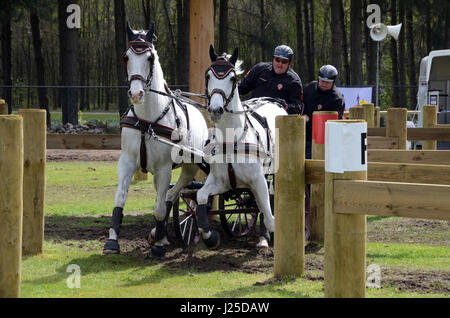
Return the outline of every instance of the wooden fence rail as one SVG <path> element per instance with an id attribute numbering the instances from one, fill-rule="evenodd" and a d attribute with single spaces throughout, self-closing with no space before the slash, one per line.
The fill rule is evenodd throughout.
<path id="1" fill-rule="evenodd" d="M 430 165 L 412 164 L 392 163 L 370 162 L 369 161 L 367 175 L 368 180 L 373 181 L 404 182 L 431 184 L 439 184 L 450 185 L 450 166 L 444 165 Z M 316 184 L 325 182 L 324 160 L 306 160 L 305 163 L 306 169 L 305 182 L 308 184 Z"/>
<path id="2" fill-rule="evenodd" d="M 334 213 L 353 214 L 362 214 L 384 216 L 391 216 L 417 218 L 444 220 L 450 221 L 450 186 L 446 185 L 410 183 L 380 182 L 351 180 L 334 180 L 334 187 L 333 197 L 334 205 Z"/>

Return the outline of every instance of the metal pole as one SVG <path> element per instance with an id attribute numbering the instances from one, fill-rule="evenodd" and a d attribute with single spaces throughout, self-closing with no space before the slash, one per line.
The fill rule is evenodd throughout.
<path id="1" fill-rule="evenodd" d="M 379 106 L 379 43 L 381 42 L 377 41 L 377 54 L 376 71 L 376 101 L 375 106 Z"/>

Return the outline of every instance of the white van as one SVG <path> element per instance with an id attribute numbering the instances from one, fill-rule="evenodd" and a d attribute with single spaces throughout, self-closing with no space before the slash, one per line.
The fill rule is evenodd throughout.
<path id="1" fill-rule="evenodd" d="M 450 49 L 440 50 L 431 51 L 428 56 L 421 59 L 416 110 L 419 110 L 419 117 L 416 127 L 422 127 L 423 119 L 422 110 L 424 105 L 438 105 L 438 124 L 450 124 L 450 100 L 449 96 L 450 92 Z"/>

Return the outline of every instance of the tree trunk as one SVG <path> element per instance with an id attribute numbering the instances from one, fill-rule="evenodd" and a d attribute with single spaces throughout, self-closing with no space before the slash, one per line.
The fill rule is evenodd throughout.
<path id="1" fill-rule="evenodd" d="M 306 46 L 306 54 L 307 66 L 307 70 L 306 74 L 307 82 L 311 82 L 315 77 L 314 74 L 313 55 L 311 39 L 311 25 L 312 23 L 310 19 L 308 8 L 308 4 L 309 0 L 304 0 L 303 3 L 303 9 L 304 21 L 305 21 L 304 25 L 305 29 L 304 30 Z"/>
<path id="2" fill-rule="evenodd" d="M 172 24 L 170 20 L 170 17 L 168 5 L 169 0 L 164 0 L 163 3 L 164 14 L 166 19 L 168 31 L 169 32 L 170 46 L 168 44 L 169 51 L 172 52 L 168 54 L 172 56 L 176 54 L 176 45 L 174 32 Z M 174 63 L 170 63 L 169 66 L 169 74 L 167 74 L 169 78 L 167 81 L 169 83 L 174 83 L 175 81 L 175 74 Z"/>
<path id="3" fill-rule="evenodd" d="M 351 59 L 350 63 L 351 77 L 351 85 L 362 85 L 362 45 L 362 38 L 361 36 L 362 32 L 361 28 L 362 20 L 361 12 L 362 14 L 362 0 L 351 0 L 351 22 L 350 20 L 351 28 L 350 41 Z"/>
<path id="4" fill-rule="evenodd" d="M 342 71 L 341 64 L 342 52 L 343 32 L 342 34 L 343 29 L 342 24 L 344 23 L 343 16 L 341 16 L 342 8 L 338 7 L 343 3 L 340 1 L 330 1 L 331 19 L 330 27 L 331 35 L 331 57 L 330 61 L 332 65 L 336 67 L 339 73 L 339 77 L 342 78 Z"/>
<path id="5" fill-rule="evenodd" d="M 2 16 L 2 20 L 1 24 L 2 30 L 1 30 L 2 64 L 3 75 L 4 85 L 8 86 L 12 86 L 12 58 L 11 25 L 11 18 L 10 14 L 11 6 L 8 2 L 5 6 L 5 10 Z M 8 113 L 11 114 L 12 110 L 13 103 L 12 96 L 12 88 L 4 88 L 4 98 L 8 105 Z"/>
<path id="6" fill-rule="evenodd" d="M 127 44 L 126 41 L 126 35 L 125 24 L 126 26 L 125 7 L 124 0 L 114 0 L 115 32 L 115 49 L 116 53 L 115 57 L 115 61 L 117 73 L 117 83 L 119 86 L 123 86 L 127 87 L 127 78 L 126 69 L 122 62 L 121 58 L 126 49 Z M 119 115 L 121 116 L 125 113 L 128 108 L 128 101 L 127 88 L 120 88 L 118 93 L 119 101 Z"/>
<path id="7" fill-rule="evenodd" d="M 399 50 L 398 52 L 399 56 L 398 57 L 400 62 L 399 65 L 399 81 L 400 85 L 405 86 L 406 84 L 406 76 L 405 63 L 406 59 L 405 48 L 405 35 L 404 31 L 400 33 L 398 41 Z M 399 0 L 399 23 L 402 23 L 403 27 L 405 24 L 405 7 L 409 4 L 404 0 Z M 400 91 L 400 107 L 407 107 L 406 88 L 401 86 Z M 416 105 L 410 105 L 410 109 Z"/>
<path id="8" fill-rule="evenodd" d="M 339 26 L 342 28 L 343 41 L 342 42 L 342 53 L 343 65 L 343 69 L 341 72 L 343 78 L 346 85 L 350 85 L 350 68 L 349 63 L 348 46 L 347 35 L 345 23 L 345 17 L 344 12 L 343 1 L 341 0 L 336 0 L 340 3 L 339 4 L 340 15 L 342 18 L 343 23 Z"/>
<path id="9" fill-rule="evenodd" d="M 390 49 L 392 64 L 392 82 L 393 88 L 392 103 L 391 107 L 403 107 L 400 102 L 399 79 L 399 69 L 398 62 L 397 45 L 397 41 L 391 38 L 390 42 Z M 391 17 L 391 25 L 397 25 L 397 0 L 391 0 L 391 7 L 390 11 Z"/>
<path id="10" fill-rule="evenodd" d="M 219 24 L 219 53 L 228 52 L 228 32 L 227 27 L 229 22 L 228 19 L 228 0 L 222 0 L 220 1 Z"/>
<path id="11" fill-rule="evenodd" d="M 189 30 L 190 0 L 177 0 L 177 37 L 176 68 L 177 78 L 176 84 L 181 85 L 188 85 L 189 79 Z M 185 89 L 188 90 L 188 87 Z"/>
<path id="12" fill-rule="evenodd" d="M 266 61 L 266 57 L 265 50 L 264 42 L 265 36 L 264 37 L 265 29 L 265 15 L 264 0 L 260 0 L 260 35 L 259 33 L 260 41 L 260 51 L 261 61 Z"/>
<path id="13" fill-rule="evenodd" d="M 78 2 L 73 0 L 60 0 L 58 3 L 58 11 L 59 29 L 60 43 L 61 65 L 61 80 L 62 86 L 76 86 L 78 83 L 78 48 L 79 38 L 78 29 L 76 28 L 69 29 L 66 23 L 68 16 L 65 9 L 71 4 L 75 4 Z M 63 90 L 63 106 L 62 110 L 63 124 L 70 123 L 74 125 L 78 125 L 78 105 L 77 100 L 78 98 L 76 89 L 69 87 Z"/>
<path id="14" fill-rule="evenodd" d="M 414 42 L 413 19 L 413 6 L 414 5 L 410 4 L 406 6 L 406 38 L 408 59 L 407 60 L 407 67 L 409 83 L 410 86 L 417 86 L 416 70 L 415 55 Z M 409 91 L 409 104 L 415 108 L 417 101 L 416 97 L 417 89 L 412 89 L 412 87 Z"/>
<path id="15" fill-rule="evenodd" d="M 45 86 L 45 69 L 44 60 L 42 54 L 42 44 L 40 32 L 40 26 L 38 14 L 36 7 L 30 7 L 30 22 L 32 34 L 34 51 L 35 63 L 36 67 L 37 83 L 40 86 Z M 46 87 L 38 87 L 38 93 L 39 107 L 46 110 L 47 123 L 47 127 L 50 128 L 51 126 L 51 121 Z"/>
<path id="16" fill-rule="evenodd" d="M 302 79 L 303 76 L 303 81 L 305 81 L 306 72 L 305 63 L 305 56 L 304 41 L 303 24 L 302 5 L 302 1 L 306 0 L 296 0 L 296 19 L 297 41 L 297 50 L 296 54 L 297 68 L 297 72 Z M 307 82 L 303 82 L 303 85 L 306 86 Z"/>
<path id="17" fill-rule="evenodd" d="M 142 5 L 143 13 L 145 24 L 145 28 L 147 31 L 150 27 L 151 23 L 151 15 L 150 0 L 143 0 L 141 1 Z M 125 12 L 122 13 L 125 15 Z"/>

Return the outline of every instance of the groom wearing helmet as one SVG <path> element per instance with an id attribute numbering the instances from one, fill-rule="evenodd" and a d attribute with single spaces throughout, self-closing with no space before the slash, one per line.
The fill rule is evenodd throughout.
<path id="1" fill-rule="evenodd" d="M 257 64 L 248 72 L 240 83 L 238 87 L 240 95 L 244 95 L 251 92 L 251 98 L 262 97 L 270 97 L 283 99 L 287 103 L 286 110 L 289 114 L 299 114 L 301 109 L 301 103 L 303 91 L 302 83 L 300 78 L 296 72 L 290 68 L 290 66 L 294 53 L 290 47 L 285 45 L 280 45 L 275 48 L 272 62 L 262 62 Z"/>
<path id="2" fill-rule="evenodd" d="M 331 65 L 324 65 L 319 69 L 318 76 L 318 81 L 313 81 L 305 87 L 304 92 L 304 101 L 303 99 L 304 106 L 302 113 L 306 118 L 307 122 L 306 127 L 306 158 L 311 160 L 312 123 L 312 115 L 314 111 L 338 111 L 338 119 L 342 119 L 345 108 L 345 102 L 339 89 L 335 86 L 335 82 L 338 75 L 337 69 Z"/>

